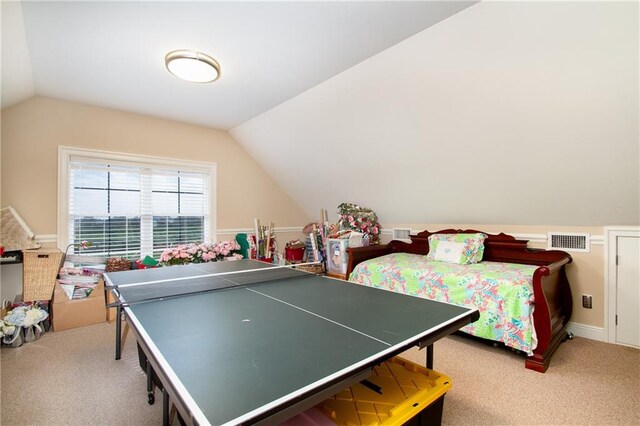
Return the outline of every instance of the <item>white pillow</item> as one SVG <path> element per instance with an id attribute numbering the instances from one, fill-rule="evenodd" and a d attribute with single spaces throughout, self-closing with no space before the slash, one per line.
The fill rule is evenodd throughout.
<path id="1" fill-rule="evenodd" d="M 470 264 L 479 262 L 482 260 L 484 252 L 484 241 L 487 237 L 487 235 L 483 233 L 477 233 L 473 234 L 433 234 L 428 237 L 429 252 L 427 255 L 427 260 L 438 260 L 433 258 L 435 253 L 438 249 L 439 242 L 445 241 L 464 244 L 464 248 L 461 257 L 453 263 L 464 264 Z"/>
<path id="2" fill-rule="evenodd" d="M 449 241 L 439 241 L 433 254 L 432 260 L 447 262 L 452 263 L 459 263 L 465 249 L 465 245 L 464 243 Z"/>

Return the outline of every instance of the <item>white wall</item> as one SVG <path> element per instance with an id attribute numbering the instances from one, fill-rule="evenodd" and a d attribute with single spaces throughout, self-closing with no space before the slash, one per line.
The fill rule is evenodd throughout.
<path id="1" fill-rule="evenodd" d="M 481 2 L 375 56 L 231 131 L 233 135 L 313 218 L 322 207 L 332 212 L 340 202 L 352 201 L 374 208 L 383 223 L 446 223 L 576 225 L 638 224 L 639 214 L 638 2 Z"/>

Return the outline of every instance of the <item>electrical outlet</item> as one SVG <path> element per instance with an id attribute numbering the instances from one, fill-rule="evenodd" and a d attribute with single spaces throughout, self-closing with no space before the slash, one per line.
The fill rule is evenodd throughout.
<path id="1" fill-rule="evenodd" d="M 583 294 L 582 297 L 582 304 L 583 308 L 591 309 L 592 307 L 592 295 Z"/>

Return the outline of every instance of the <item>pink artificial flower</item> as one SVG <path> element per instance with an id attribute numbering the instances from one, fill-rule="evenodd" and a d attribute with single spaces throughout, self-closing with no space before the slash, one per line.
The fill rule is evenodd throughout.
<path id="1" fill-rule="evenodd" d="M 210 253 L 206 253 L 202 256 L 203 260 L 208 261 L 209 261 L 215 258 L 215 255 L 209 252 Z"/>

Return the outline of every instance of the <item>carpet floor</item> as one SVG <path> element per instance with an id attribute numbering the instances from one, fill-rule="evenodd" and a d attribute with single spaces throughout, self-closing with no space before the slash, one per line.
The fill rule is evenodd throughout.
<path id="1" fill-rule="evenodd" d="M 524 355 L 461 336 L 450 336 L 436 343 L 434 369 L 452 377 L 453 387 L 445 397 L 443 425 L 640 425 L 640 350 L 577 337 L 561 345 L 546 373 L 542 374 L 524 369 Z M 114 361 L 114 324 L 105 323 L 66 331 L 47 333 L 38 340 L 18 348 L 2 347 L 0 366 L 1 390 L 0 420 L 2 425 L 159 425 L 162 419 L 161 394 L 157 393 L 157 402 L 151 406 L 147 404 L 145 375 L 139 367 L 135 342 L 131 333 L 125 344 L 121 361 Z M 424 351 L 410 350 L 402 356 L 424 365 Z"/>

